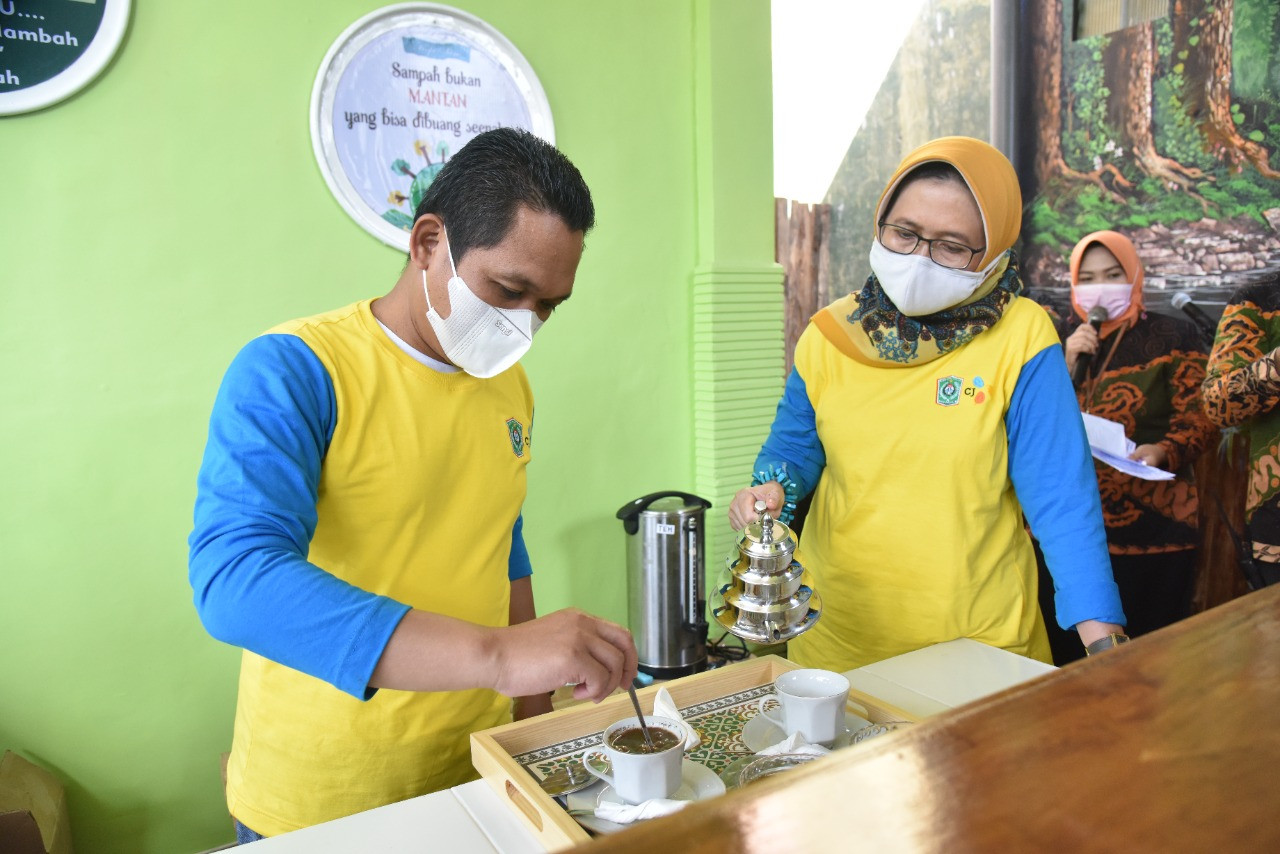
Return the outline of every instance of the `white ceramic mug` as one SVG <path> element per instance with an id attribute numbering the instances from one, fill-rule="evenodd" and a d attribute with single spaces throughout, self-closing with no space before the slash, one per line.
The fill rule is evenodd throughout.
<path id="1" fill-rule="evenodd" d="M 594 766 L 589 759 L 602 753 L 597 750 L 586 751 L 581 760 L 587 771 L 610 785 L 621 799 L 631 804 L 638 804 L 651 799 L 670 797 L 681 786 L 681 765 L 684 753 L 684 733 L 677 721 L 659 716 L 646 716 L 645 721 L 651 731 L 663 730 L 675 737 L 677 743 L 668 749 L 654 753 L 630 753 L 613 748 L 611 737 L 620 730 L 640 728 L 639 719 L 635 717 L 625 718 L 609 726 L 603 732 L 603 751 L 612 765 L 612 774 L 608 774 Z"/>
<path id="2" fill-rule="evenodd" d="M 776 699 L 780 702 L 779 714 L 764 709 L 764 704 L 770 697 L 761 698 L 757 705 L 759 713 L 790 736 L 798 732 L 810 743 L 828 743 L 834 741 L 845 728 L 845 708 L 850 688 L 849 680 L 839 673 L 816 669 L 797 669 L 782 674 L 775 681 Z"/>

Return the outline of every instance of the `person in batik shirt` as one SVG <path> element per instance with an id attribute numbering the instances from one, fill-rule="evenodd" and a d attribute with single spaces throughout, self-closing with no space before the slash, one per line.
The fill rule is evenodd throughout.
<path id="1" fill-rule="evenodd" d="M 1196 561 L 1198 497 L 1190 466 L 1215 432 L 1202 410 L 1200 388 L 1205 375 L 1207 352 L 1196 327 L 1184 319 L 1146 311 L 1143 299 L 1143 266 L 1130 239 L 1114 231 L 1101 231 L 1087 235 L 1075 247 L 1070 259 L 1072 315 L 1059 325 L 1068 367 L 1074 373 L 1078 361 L 1088 353 L 1088 366 L 1076 391 L 1081 410 L 1123 425 L 1126 436 L 1137 445 L 1130 458 L 1178 474 L 1175 480 L 1144 480 L 1095 461 L 1111 561 L 1132 637 L 1153 631 L 1190 615 Z M 1050 639 L 1058 665 L 1082 657 L 1078 644 L 1051 630 Z M 1097 330 L 1084 320 L 1095 305 L 1107 309 L 1107 318 Z M 1052 608 L 1052 600 L 1043 589 L 1049 577 L 1042 573 L 1042 607 Z"/>
<path id="2" fill-rule="evenodd" d="M 1245 507 L 1254 564 L 1260 577 L 1255 582 L 1267 585 L 1280 581 L 1280 364 L 1280 281 L 1274 280 L 1242 287 L 1232 296 L 1219 323 L 1202 390 L 1205 411 L 1211 421 L 1223 428 L 1247 429 L 1250 437 L 1250 470 Z"/>

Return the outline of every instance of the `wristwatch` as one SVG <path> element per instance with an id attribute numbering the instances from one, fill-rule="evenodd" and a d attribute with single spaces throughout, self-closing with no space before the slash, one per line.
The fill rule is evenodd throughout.
<path id="1" fill-rule="evenodd" d="M 1130 638 L 1126 634 L 1113 632 L 1086 645 L 1085 650 L 1087 655 L 1091 655 L 1114 647 L 1129 642 Z"/>

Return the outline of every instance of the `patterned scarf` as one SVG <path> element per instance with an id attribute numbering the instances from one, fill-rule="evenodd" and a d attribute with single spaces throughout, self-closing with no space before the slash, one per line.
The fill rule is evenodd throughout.
<path id="1" fill-rule="evenodd" d="M 959 348 L 996 323 L 1013 300 L 1024 293 L 1025 287 L 1020 277 L 1016 255 L 1010 251 L 1007 263 L 992 273 L 994 284 L 985 295 L 958 306 L 919 318 L 903 315 L 889 299 L 873 273 L 863 288 L 828 307 L 825 311 L 835 316 L 841 329 L 864 359 L 893 365 L 908 366 L 927 363 Z"/>

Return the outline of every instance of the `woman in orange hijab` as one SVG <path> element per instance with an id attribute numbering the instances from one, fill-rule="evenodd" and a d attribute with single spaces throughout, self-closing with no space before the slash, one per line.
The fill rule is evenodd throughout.
<path id="1" fill-rule="evenodd" d="M 737 493 L 728 514 L 737 529 L 754 522 L 757 499 L 787 522 L 796 501 L 813 492 L 797 555 L 824 606 L 819 620 L 789 642 L 789 656 L 803 666 L 842 671 L 953 638 L 970 638 L 1048 662 L 1050 652 L 1036 592 L 1036 561 L 1023 514 L 1042 541 L 1052 569 L 1060 622 L 1097 650 L 1121 643 L 1124 618 L 1111 573 L 1089 451 L 1059 343 L 1047 312 L 1026 297 L 1012 248 L 1020 229 L 1021 199 L 1013 167 L 999 151 L 976 139 L 949 137 L 928 143 L 907 156 L 886 185 L 869 233 L 872 275 L 863 287 L 817 313 L 796 346 L 795 361 L 772 430 L 757 460 L 753 485 Z M 727 607 L 714 614 L 724 626 Z"/>
<path id="2" fill-rule="evenodd" d="M 1077 397 L 1081 410 L 1123 425 L 1126 437 L 1136 445 L 1129 458 L 1179 475 L 1175 480 L 1144 480 L 1095 461 L 1112 566 L 1129 621 L 1131 636 L 1149 632 L 1189 615 L 1197 537 L 1197 496 L 1190 465 L 1205 446 L 1214 429 L 1202 411 L 1199 388 L 1205 377 L 1207 354 L 1195 326 L 1183 319 L 1146 311 L 1143 300 L 1143 267 L 1132 241 L 1115 231 L 1099 231 L 1081 238 L 1070 257 L 1072 315 L 1062 328 L 1066 361 L 1077 387 Z M 1061 633 L 1049 630 L 1056 662 L 1060 664 L 1078 657 L 1076 645 Z M 1053 603 L 1043 601 L 1048 614 Z"/>

